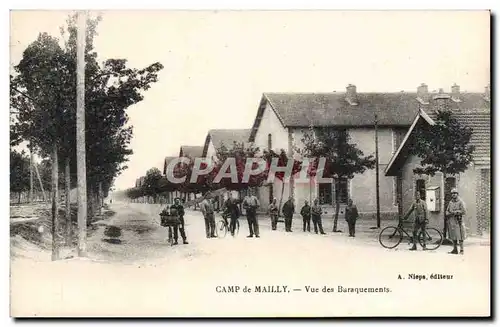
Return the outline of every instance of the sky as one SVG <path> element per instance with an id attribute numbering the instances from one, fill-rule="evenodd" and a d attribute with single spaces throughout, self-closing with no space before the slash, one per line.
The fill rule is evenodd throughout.
<path id="1" fill-rule="evenodd" d="M 431 90 L 443 89 L 448 92 L 452 84 L 457 83 L 463 91 L 482 92 L 490 80 L 490 14 L 486 11 L 417 11 L 393 12 L 319 11 L 157 11 L 101 11 L 102 19 L 94 45 L 100 59 L 125 58 L 131 67 L 140 68 L 159 61 L 165 66 L 159 75 L 159 81 L 144 93 L 144 100 L 128 109 L 130 124 L 134 126 L 134 136 L 130 146 L 134 153 L 127 164 L 129 168 L 115 180 L 115 189 L 125 189 L 134 186 L 135 180 L 152 167 L 162 168 L 164 156 L 178 155 L 180 145 L 203 145 L 208 130 L 218 128 L 251 128 L 263 92 L 343 92 L 348 84 L 356 84 L 358 92 L 384 92 L 415 91 L 418 85 L 425 82 Z M 43 31 L 59 37 L 59 27 L 64 26 L 68 11 L 11 11 L 10 66 L 18 63 L 25 48 Z"/>

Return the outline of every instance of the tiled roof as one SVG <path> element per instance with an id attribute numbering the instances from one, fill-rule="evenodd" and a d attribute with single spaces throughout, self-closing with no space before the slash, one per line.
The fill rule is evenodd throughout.
<path id="1" fill-rule="evenodd" d="M 490 165 L 491 147 L 491 118 L 490 111 L 483 110 L 485 111 L 467 112 L 458 112 L 454 114 L 457 120 L 463 124 L 472 128 L 473 133 L 471 139 L 470 144 L 475 146 L 475 149 L 473 153 L 473 160 L 476 165 Z"/>
<path id="2" fill-rule="evenodd" d="M 203 152 L 203 146 L 181 146 L 179 155 L 192 158 L 201 157 Z"/>
<path id="3" fill-rule="evenodd" d="M 232 146 L 233 142 L 242 143 L 247 143 L 250 133 L 251 129 L 214 129 L 209 131 L 206 138 L 205 145 L 203 151 L 203 156 L 206 156 L 208 149 L 209 142 L 211 141 L 215 148 L 217 149 L 223 144 L 226 146 Z"/>
<path id="4" fill-rule="evenodd" d="M 375 113 L 377 114 L 379 126 L 410 126 L 420 107 L 426 112 L 436 104 L 433 98 L 438 93 L 429 93 L 428 104 L 423 104 L 417 97 L 417 93 L 408 92 L 386 93 L 356 93 L 356 105 L 350 104 L 345 98 L 346 92 L 333 92 L 331 93 L 264 93 L 254 123 L 249 141 L 253 140 L 259 127 L 266 104 L 269 103 L 284 127 L 307 127 L 311 125 L 316 126 L 338 126 L 355 127 L 373 126 Z M 452 106 L 460 108 L 483 108 L 487 103 L 482 93 L 466 93 L 462 92 L 458 103 L 453 102 Z"/>

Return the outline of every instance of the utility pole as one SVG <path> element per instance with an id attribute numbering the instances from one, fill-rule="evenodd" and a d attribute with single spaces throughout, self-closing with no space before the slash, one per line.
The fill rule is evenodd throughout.
<path id="1" fill-rule="evenodd" d="M 375 115 L 375 148 L 376 170 L 376 206 L 377 214 L 376 212 L 377 222 L 377 228 L 380 228 L 381 223 L 380 218 L 380 208 L 379 181 L 379 164 L 378 143 L 378 118 L 376 112 Z"/>
<path id="2" fill-rule="evenodd" d="M 83 12 L 78 12 L 77 15 L 77 95 L 76 122 L 76 128 L 77 182 L 78 214 L 77 213 L 78 227 L 78 256 L 82 257 L 86 255 L 87 202 L 86 164 L 85 126 L 85 57 L 86 35 L 86 14 Z"/>

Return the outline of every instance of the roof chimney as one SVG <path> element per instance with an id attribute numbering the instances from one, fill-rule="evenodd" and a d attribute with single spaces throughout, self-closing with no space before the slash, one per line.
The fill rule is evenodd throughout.
<path id="1" fill-rule="evenodd" d="M 451 90 L 451 99 L 455 102 L 460 102 L 460 86 L 455 83 L 455 84 L 452 85 Z"/>
<path id="2" fill-rule="evenodd" d="M 449 94 L 446 94 L 442 88 L 440 88 L 439 91 L 433 98 L 435 101 L 435 106 L 437 111 L 445 111 L 450 109 L 449 103 L 449 99 L 451 98 Z"/>
<path id="3" fill-rule="evenodd" d="M 349 84 L 346 88 L 346 101 L 351 105 L 356 105 L 358 104 L 357 99 L 356 85 Z"/>
<path id="4" fill-rule="evenodd" d="M 420 102 L 424 104 L 428 104 L 429 102 L 429 97 L 428 86 L 424 83 L 422 83 L 417 89 L 417 98 Z"/>

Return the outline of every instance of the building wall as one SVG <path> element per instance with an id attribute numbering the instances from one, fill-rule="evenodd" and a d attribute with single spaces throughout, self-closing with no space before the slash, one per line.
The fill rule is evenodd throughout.
<path id="1" fill-rule="evenodd" d="M 476 166 L 477 189 L 476 205 L 477 209 L 477 223 L 476 230 L 478 234 L 490 233 L 491 223 L 491 173 L 490 166 Z"/>
<path id="2" fill-rule="evenodd" d="M 439 212 L 429 212 L 429 224 L 432 226 L 442 230 L 444 226 L 445 198 L 443 174 L 437 172 L 435 176 L 419 175 L 413 174 L 413 169 L 419 165 L 420 161 L 419 157 L 412 156 L 407 161 L 403 167 L 402 171 L 403 183 L 403 211 L 406 213 L 414 200 L 416 180 L 421 179 L 425 180 L 426 188 L 437 186 L 439 187 L 440 201 Z M 477 234 L 478 225 L 477 214 L 478 209 L 485 211 L 485 205 L 478 205 L 476 199 L 476 192 L 481 188 L 480 181 L 480 169 L 471 167 L 466 171 L 458 176 L 454 176 L 456 179 L 456 185 L 461 199 L 465 202 L 467 213 L 463 220 L 468 234 Z"/>
<path id="3" fill-rule="evenodd" d="M 263 115 L 260 125 L 256 134 L 254 143 L 258 147 L 262 149 L 267 149 L 268 141 L 268 135 L 271 134 L 272 136 L 272 144 L 273 150 L 278 151 L 282 149 L 288 150 L 288 133 L 286 128 L 282 125 L 271 106 L 267 104 L 265 109 Z"/>
<path id="4" fill-rule="evenodd" d="M 254 142 L 256 146 L 262 149 L 268 149 L 268 134 L 272 135 L 272 149 L 277 152 L 283 149 L 288 150 L 288 132 L 286 128 L 284 128 L 269 103 L 267 104 L 264 110 L 263 116 L 258 130 L 257 131 Z M 261 204 L 261 210 L 267 210 L 269 203 L 269 186 L 262 186 L 257 192 L 257 196 Z M 277 198 L 278 204 L 281 196 L 281 183 L 278 179 L 274 184 L 273 189 L 273 197 Z M 285 191 L 284 198 L 287 198 L 290 191 L 288 187 L 285 187 Z"/>
<path id="5" fill-rule="evenodd" d="M 388 177 L 384 176 L 384 171 L 394 151 L 394 146 L 393 130 L 389 128 L 380 128 L 378 133 L 379 153 L 379 190 L 380 208 L 381 212 L 386 212 L 393 213 L 397 212 L 397 207 L 395 199 L 395 188 L 394 177 Z M 349 183 L 349 194 L 358 207 L 359 211 L 365 213 L 376 213 L 376 171 L 372 169 L 354 177 Z M 362 151 L 365 156 L 371 155 L 375 155 L 375 131 L 371 128 L 353 128 L 348 131 L 351 138 L 350 142 L 354 144 Z M 318 184 L 314 182 L 299 183 L 295 182 L 294 192 L 296 203 L 302 205 L 305 200 L 315 199 L 318 195 Z M 293 130 L 292 139 L 295 147 L 303 147 L 302 139 L 309 128 L 298 128 Z M 341 208 L 341 213 L 343 212 L 343 208 Z"/>
<path id="6" fill-rule="evenodd" d="M 267 148 L 269 132 L 272 136 L 273 150 L 286 149 L 290 155 L 297 157 L 296 148 L 303 148 L 302 139 L 309 128 L 294 128 L 290 130 L 290 136 L 280 122 L 274 112 L 268 105 L 265 110 L 261 124 L 255 138 L 256 145 L 262 148 Z M 395 144 L 393 130 L 389 128 L 380 128 L 378 133 L 379 149 L 379 182 L 380 208 L 381 212 L 396 213 L 397 209 L 395 197 L 395 177 L 385 177 L 384 170 L 395 150 Z M 376 213 L 376 175 L 375 170 L 367 170 L 363 174 L 355 176 L 349 183 L 349 193 L 361 212 L 366 213 Z M 276 180 L 273 187 L 273 196 L 279 201 L 283 197 L 282 204 L 293 193 L 296 206 L 301 207 L 305 200 L 309 201 L 318 197 L 318 186 L 315 181 L 302 183 L 295 181 L 286 184 L 282 195 L 282 181 Z M 363 151 L 363 155 L 375 155 L 375 132 L 373 128 L 354 128 L 349 130 L 351 138 L 350 142 L 356 144 L 359 149 Z M 264 210 L 269 204 L 269 186 L 259 191 L 259 199 Z"/>
<path id="7" fill-rule="evenodd" d="M 216 155 L 216 150 L 214 146 L 212 141 L 210 140 L 207 150 L 207 153 L 206 158 L 210 159 L 214 156 Z"/>

